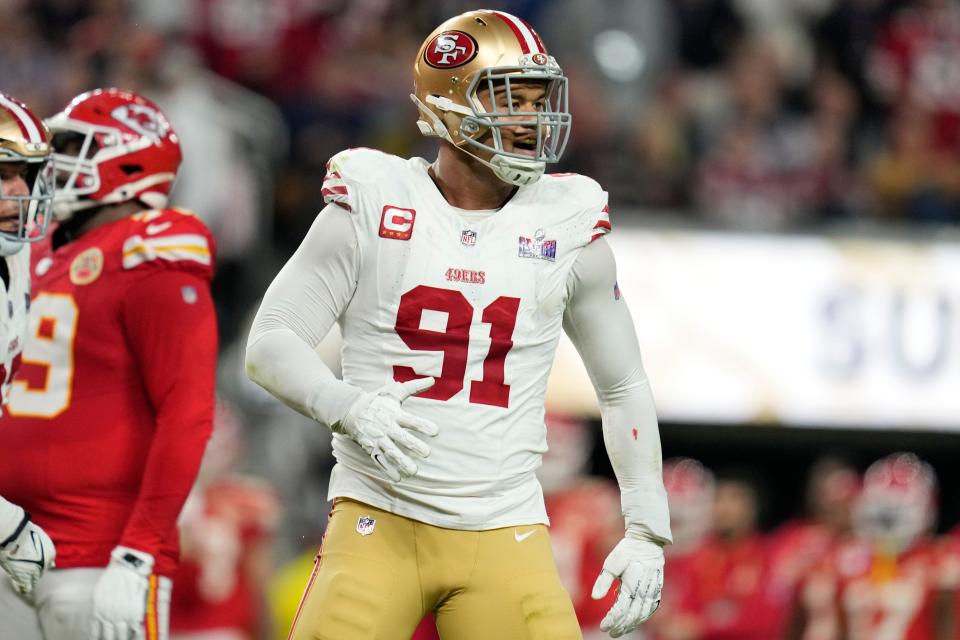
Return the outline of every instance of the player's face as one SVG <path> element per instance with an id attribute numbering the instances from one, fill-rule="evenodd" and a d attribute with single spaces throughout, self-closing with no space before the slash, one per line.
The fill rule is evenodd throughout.
<path id="1" fill-rule="evenodd" d="M 814 517 L 836 531 L 844 532 L 850 529 L 853 503 L 857 496 L 859 489 L 859 480 L 855 471 L 846 467 L 837 467 L 818 471 L 816 475 L 810 480 L 810 506 Z"/>
<path id="2" fill-rule="evenodd" d="M 509 95 L 504 84 L 495 87 L 493 97 L 486 88 L 478 92 L 477 96 L 485 110 L 505 113 L 512 108 L 513 113 L 526 114 L 535 114 L 546 109 L 546 93 L 544 84 L 537 82 L 511 82 Z M 503 150 L 533 157 L 536 155 L 537 132 L 536 127 L 536 118 L 532 116 L 525 118 L 521 115 L 510 119 L 519 120 L 528 120 L 530 125 L 504 127 L 500 129 L 502 137 Z M 488 143 L 494 134 L 488 133 L 480 142 Z"/>
<path id="3" fill-rule="evenodd" d="M 30 191 L 27 183 L 28 171 L 28 166 L 26 162 L 0 162 L 0 184 L 3 196 L 30 196 Z M 8 232 L 16 232 L 20 224 L 20 208 L 17 202 L 5 200 L 0 200 L 0 230 Z"/>
<path id="4" fill-rule="evenodd" d="M 84 136 L 70 132 L 56 133 L 53 139 L 53 146 L 55 151 L 60 154 L 71 156 L 78 156 L 81 150 L 84 140 Z"/>
<path id="5" fill-rule="evenodd" d="M 84 146 L 85 136 L 81 134 L 72 132 L 58 132 L 53 136 L 52 145 L 55 152 L 62 155 L 74 157 L 79 156 Z M 56 174 L 57 188 L 65 187 L 71 176 L 72 171 L 58 167 Z M 96 141 L 92 140 L 89 148 L 86 153 L 85 157 L 90 158 L 97 152 L 98 148 Z"/>
<path id="6" fill-rule="evenodd" d="M 714 501 L 713 515 L 715 532 L 720 538 L 732 540 L 738 539 L 753 530 L 756 524 L 757 510 L 756 497 L 750 486 L 742 482 L 731 480 L 724 480 L 717 483 Z"/>

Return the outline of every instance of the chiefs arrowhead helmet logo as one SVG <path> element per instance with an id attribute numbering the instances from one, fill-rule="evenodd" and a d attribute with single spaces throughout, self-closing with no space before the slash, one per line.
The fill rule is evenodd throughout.
<path id="1" fill-rule="evenodd" d="M 453 68 L 461 66 L 471 61 L 477 54 L 478 46 L 474 38 L 465 32 L 453 30 L 440 33 L 429 42 L 424 51 L 424 58 L 428 65 L 435 68 Z"/>

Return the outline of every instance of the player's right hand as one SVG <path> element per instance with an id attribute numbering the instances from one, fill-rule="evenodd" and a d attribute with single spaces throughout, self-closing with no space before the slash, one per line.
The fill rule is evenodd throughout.
<path id="1" fill-rule="evenodd" d="M 30 514 L 16 506 L 22 514 L 16 528 L 4 540 L 0 540 L 0 566 L 6 572 L 18 593 L 30 597 L 44 571 L 53 566 L 53 561 L 57 554 L 52 541 L 45 531 L 30 521 Z"/>
<path id="2" fill-rule="evenodd" d="M 427 458 L 431 449 L 418 437 L 411 432 L 430 437 L 436 436 L 439 430 L 436 424 L 429 420 L 412 415 L 402 409 L 402 404 L 407 398 L 430 388 L 436 381 L 432 378 L 419 378 L 402 383 L 391 382 L 372 392 L 364 392 L 351 406 L 347 413 L 334 429 L 356 441 L 371 457 L 391 481 L 398 482 L 417 473 L 418 466 L 407 452 L 420 458 Z"/>

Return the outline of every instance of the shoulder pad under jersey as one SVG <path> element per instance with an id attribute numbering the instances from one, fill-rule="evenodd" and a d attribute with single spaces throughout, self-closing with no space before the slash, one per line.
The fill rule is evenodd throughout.
<path id="1" fill-rule="evenodd" d="M 157 268 L 185 270 L 197 273 L 208 279 L 212 278 L 215 255 L 215 242 L 209 229 L 196 215 L 189 211 L 177 208 L 144 211 L 129 217 L 122 246 L 122 266 L 124 270 Z"/>
<path id="2" fill-rule="evenodd" d="M 577 210 L 577 218 L 576 223 L 578 240 L 583 246 L 612 231 L 609 217 L 608 194 L 595 180 L 584 175 L 573 173 L 558 173 L 545 176 L 541 181 L 544 189 L 549 190 L 551 199 L 569 204 Z"/>
<path id="3" fill-rule="evenodd" d="M 353 148 L 339 152 L 328 161 L 321 192 L 327 204 L 334 203 L 352 212 L 358 211 L 365 190 L 377 187 L 396 175 L 407 164 L 404 159 L 377 150 L 366 148 Z"/>

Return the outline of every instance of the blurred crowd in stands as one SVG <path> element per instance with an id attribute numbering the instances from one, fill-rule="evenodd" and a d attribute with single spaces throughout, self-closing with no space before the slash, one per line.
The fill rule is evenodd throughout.
<path id="1" fill-rule="evenodd" d="M 871 464 L 863 475 L 840 460 L 824 458 L 812 467 L 808 478 L 806 511 L 768 533 L 758 528 L 761 489 L 744 476 L 715 474 L 690 458 L 675 458 L 665 461 L 665 482 L 669 493 L 675 540 L 667 555 L 663 611 L 651 622 L 651 637 L 660 640 L 780 639 L 789 640 L 837 640 L 842 639 L 955 640 L 960 634 L 956 613 L 960 575 L 960 529 L 937 539 L 934 534 L 938 482 L 933 468 L 912 453 L 891 454 Z"/>
<path id="2" fill-rule="evenodd" d="M 203 475 L 183 517 L 185 565 L 175 585 L 174 638 L 257 639 L 283 636 L 322 534 L 326 510 L 325 482 L 330 465 L 329 435 L 246 381 L 241 366 L 245 327 L 265 286 L 297 245 L 322 205 L 320 186 L 328 157 L 345 147 L 368 146 L 399 154 L 433 157 L 435 143 L 419 136 L 410 94 L 413 57 L 423 38 L 441 21 L 478 3 L 449 0 L 0 0 L 0 88 L 46 117 L 73 95 L 103 85 L 143 91 L 164 109 L 181 137 L 185 158 L 174 202 L 197 212 L 217 235 L 220 260 L 215 288 L 222 334 L 221 413 Z M 613 226 L 667 216 L 672 222 L 775 233 L 890 224 L 928 228 L 960 223 L 960 1 L 950 0 L 493 0 L 480 4 L 520 15 L 535 25 L 571 80 L 572 140 L 559 170 L 587 173 L 610 191 Z M 673 461 L 666 467 L 678 537 L 668 559 L 666 601 L 646 633 L 663 640 L 833 638 L 834 624 L 884 618 L 870 598 L 910 603 L 910 613 L 939 611 L 937 596 L 958 580 L 942 550 L 960 539 L 932 540 L 929 523 L 907 550 L 872 546 L 852 522 L 862 482 L 858 472 L 841 464 L 827 461 L 812 472 L 809 516 L 766 535 L 756 529 L 756 486 L 739 478 L 713 474 L 693 460 Z M 549 463 L 544 470 L 554 524 L 556 554 L 587 630 L 608 606 L 590 601 L 586 577 L 595 575 L 604 554 L 622 531 L 616 493 L 604 481 L 552 476 Z M 933 636 L 939 620 L 932 612 L 920 631 L 863 632 L 850 638 L 960 638 L 960 634 Z M 558 455 L 585 456 L 575 419 L 553 449 Z M 886 461 L 898 469 L 929 470 L 913 458 Z"/>
<path id="3" fill-rule="evenodd" d="M 658 640 L 960 640 L 960 619 L 956 614 L 960 600 L 960 526 L 935 537 L 938 494 L 937 475 L 931 466 L 912 453 L 896 452 L 871 463 L 864 472 L 841 458 L 823 456 L 810 467 L 806 480 L 805 505 L 799 505 L 793 517 L 767 531 L 761 528 L 762 513 L 774 499 L 754 469 L 732 468 L 712 470 L 693 458 L 673 457 L 664 461 L 664 483 L 668 493 L 674 543 L 666 549 L 664 598 L 659 612 L 633 637 Z M 551 520 L 551 536 L 562 577 L 572 597 L 586 640 L 603 639 L 598 625 L 610 603 L 591 600 L 589 590 L 611 543 L 622 529 L 617 488 L 614 482 L 586 475 L 583 456 L 562 442 L 584 442 L 582 431 L 590 425 L 548 414 L 548 442 L 551 447 L 540 472 Z"/>
<path id="4" fill-rule="evenodd" d="M 571 79 L 575 131 L 562 168 L 597 177 L 620 207 L 658 208 L 736 228 L 778 230 L 849 218 L 942 222 L 960 221 L 960 7 L 952 0 L 651 0 L 640 3 L 612 0 L 587 4 L 566 0 L 509 0 L 492 3 L 534 23 Z M 316 186 L 328 157 L 344 147 L 365 145 L 403 154 L 432 154 L 432 149 L 411 124 L 414 110 L 409 100 L 412 58 L 424 35 L 445 17 L 474 5 L 465 1 L 329 0 L 6 0 L 0 4 L 4 91 L 21 97 L 40 113 L 54 113 L 68 97 L 90 86 L 125 85 L 149 93 L 169 111 L 186 144 L 187 165 L 179 196 L 215 223 L 227 253 L 242 250 L 257 231 L 267 231 L 281 252 L 295 246 L 321 202 Z"/>
<path id="5" fill-rule="evenodd" d="M 610 191 L 615 225 L 663 214 L 696 224 L 760 231 L 808 230 L 830 225 L 886 223 L 948 224 L 960 221 L 960 9 L 957 0 L 609 0 L 589 4 L 568 0 L 504 0 L 490 3 L 534 23 L 570 78 L 574 132 L 560 170 L 590 174 Z M 129 87 L 150 96 L 166 110 L 183 139 L 185 162 L 174 200 L 198 212 L 212 227 L 220 244 L 219 298 L 237 319 L 258 296 L 278 263 L 294 250 L 323 202 L 319 187 L 328 157 L 345 147 L 370 146 L 394 153 L 433 156 L 435 143 L 418 135 L 410 94 L 413 57 L 423 37 L 444 18 L 475 5 L 466 1 L 399 0 L 3 0 L 0 4 L 4 90 L 28 103 L 37 113 L 52 114 L 81 89 L 109 85 Z M 234 338 L 239 323 L 224 322 L 225 337 Z"/>

